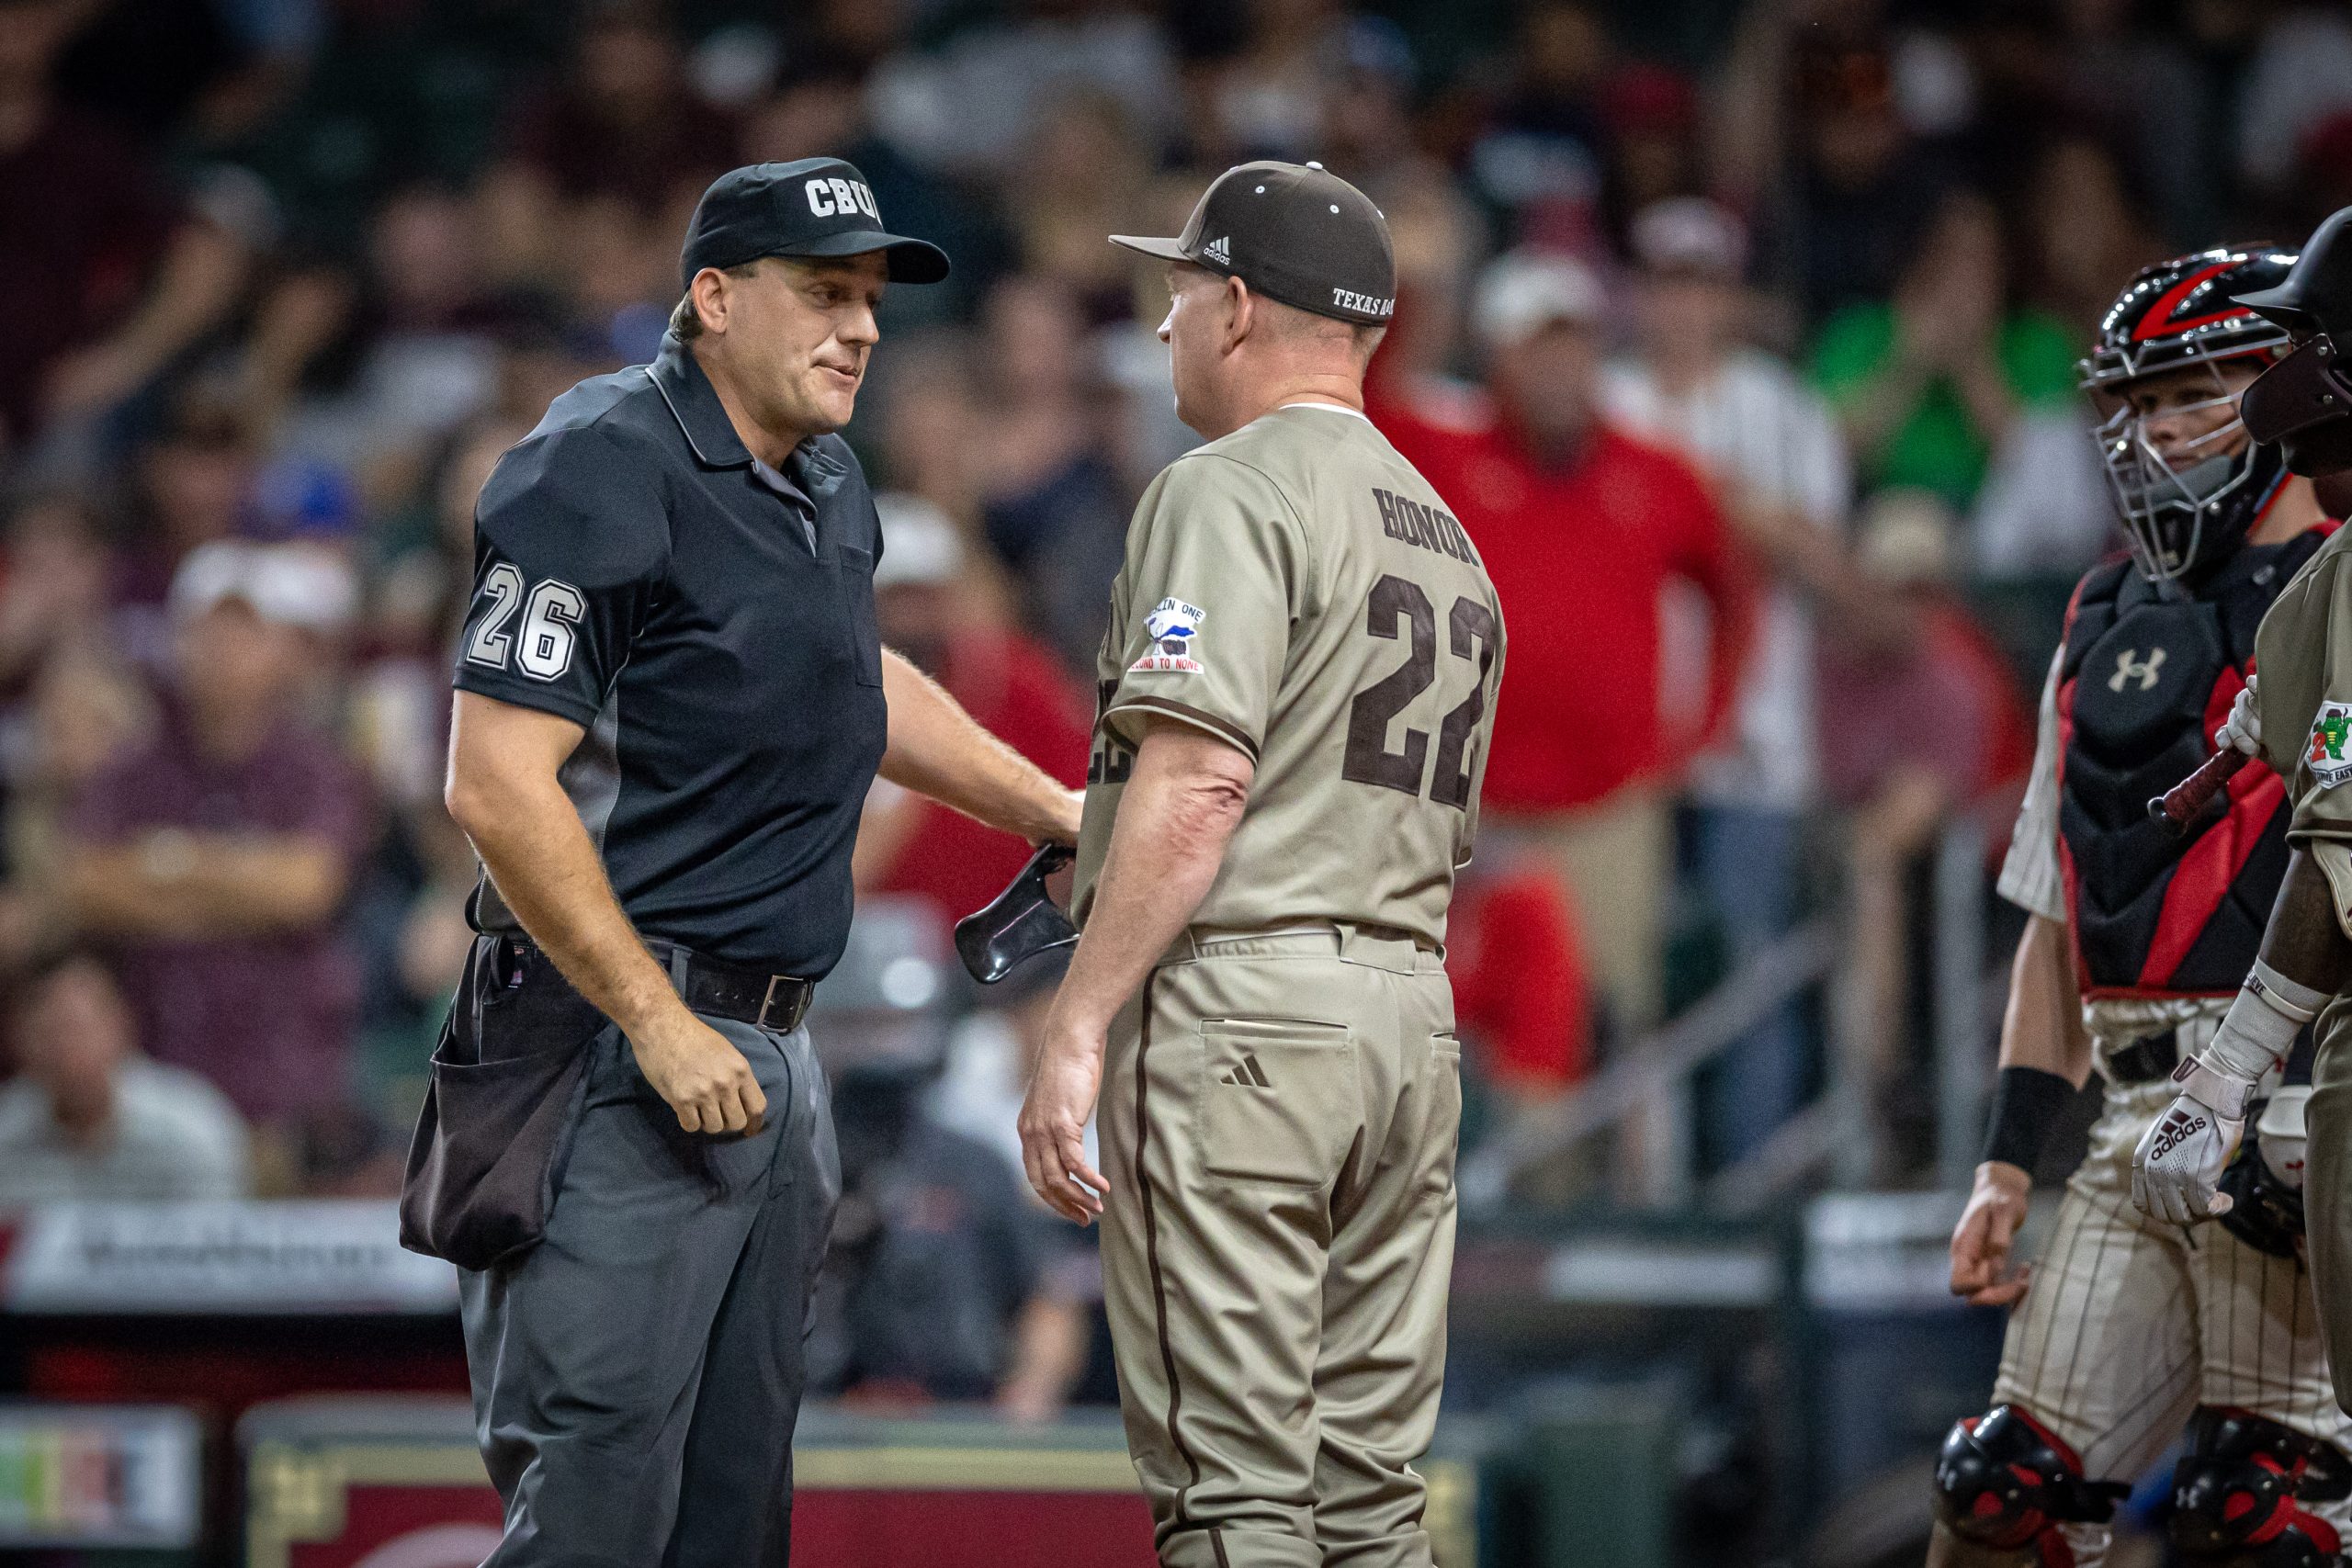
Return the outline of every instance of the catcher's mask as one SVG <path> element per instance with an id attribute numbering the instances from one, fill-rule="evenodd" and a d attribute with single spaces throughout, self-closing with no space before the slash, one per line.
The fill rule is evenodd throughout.
<path id="1" fill-rule="evenodd" d="M 2235 296 L 2268 287 L 2285 277 L 2293 257 L 2268 245 L 2252 245 L 2201 252 L 2143 270 L 2102 321 L 2093 353 L 2079 365 L 2081 385 L 2107 412 L 2096 433 L 2104 470 L 2140 570 L 2155 581 L 2193 577 L 2234 551 L 2276 495 L 2287 474 L 2281 453 L 2250 440 L 2236 402 L 2241 391 L 2222 370 L 2231 364 L 2258 371 L 2278 358 L 2289 344 L 2287 332 L 2236 301 Z M 2149 407 L 2148 390 L 2169 384 L 2173 394 Z"/>

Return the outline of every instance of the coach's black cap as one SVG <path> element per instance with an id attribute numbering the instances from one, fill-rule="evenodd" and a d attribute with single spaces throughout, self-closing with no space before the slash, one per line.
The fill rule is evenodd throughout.
<path id="1" fill-rule="evenodd" d="M 885 231 L 871 188 L 855 166 L 837 158 L 819 158 L 742 166 L 718 177 L 702 195 L 690 222 L 681 258 L 682 282 L 688 286 L 704 267 L 729 268 L 763 256 L 838 257 L 884 251 L 890 280 L 916 284 L 941 282 L 949 273 L 949 261 L 944 251 L 930 243 Z"/>
<path id="2" fill-rule="evenodd" d="M 1360 324 L 1385 325 L 1394 311 L 1395 264 L 1385 217 L 1360 190 L 1318 165 L 1264 161 L 1237 165 L 1217 179 L 1197 203 L 1181 235 L 1173 239 L 1113 235 L 1113 243 L 1147 254 L 1193 263 L 1221 275 L 1238 277 L 1258 293 L 1308 311 Z"/>

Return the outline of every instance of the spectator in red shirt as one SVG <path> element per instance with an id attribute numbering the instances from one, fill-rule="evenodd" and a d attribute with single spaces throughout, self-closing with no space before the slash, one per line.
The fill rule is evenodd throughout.
<path id="1" fill-rule="evenodd" d="M 986 728 L 1067 785 L 1083 781 L 1091 739 L 1090 705 L 1047 650 L 1012 627 L 977 577 L 972 557 L 945 513 L 927 500 L 887 492 L 876 498 L 885 547 L 874 579 L 881 639 L 935 679 Z M 887 783 L 877 783 L 856 848 L 860 889 L 928 897 L 952 919 L 972 912 L 994 898 L 1025 863 L 1030 850 L 1019 840 Z"/>
<path id="2" fill-rule="evenodd" d="M 1500 697 L 1482 800 L 1497 827 L 1519 826 L 1572 890 L 1600 976 L 1622 1023 L 1639 1027 L 1658 1012 L 1659 919 L 1673 872 L 1668 794 L 1681 765 L 1728 714 L 1752 622 L 1751 600 L 1725 524 L 1698 475 L 1681 460 L 1609 427 L 1599 413 L 1602 290 L 1589 271 L 1572 258 L 1520 253 L 1495 263 L 1476 288 L 1472 324 L 1489 357 L 1489 397 L 1450 408 L 1428 398 L 1390 412 L 1390 437 L 1456 510 L 1498 589 L 1511 634 L 1511 667 Z M 1694 705 L 1668 676 L 1665 596 L 1678 582 L 1696 589 L 1710 613 L 1703 698 Z M 1695 722 L 1669 723 L 1668 713 L 1696 708 Z"/>

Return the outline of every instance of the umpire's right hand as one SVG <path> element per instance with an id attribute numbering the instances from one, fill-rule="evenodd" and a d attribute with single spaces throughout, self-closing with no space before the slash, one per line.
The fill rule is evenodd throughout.
<path id="1" fill-rule="evenodd" d="M 748 1061 L 730 1041 L 682 1007 L 671 1021 L 629 1041 L 640 1070 L 689 1133 L 739 1134 L 759 1130 L 767 1102 Z"/>

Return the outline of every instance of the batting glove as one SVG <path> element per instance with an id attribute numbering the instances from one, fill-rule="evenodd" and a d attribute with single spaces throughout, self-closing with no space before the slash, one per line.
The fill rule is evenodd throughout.
<path id="1" fill-rule="evenodd" d="M 2246 683 L 2235 699 L 2227 719 L 2214 735 L 2216 750 L 2234 749 L 2248 757 L 2259 760 L 2261 756 L 2261 722 L 2256 696 L 2257 676 L 2249 674 Z"/>
<path id="2" fill-rule="evenodd" d="M 2132 1194 L 2134 1204 L 2152 1218 L 2186 1225 L 2225 1213 L 2233 1201 L 2218 1190 L 2221 1174 L 2238 1146 L 2255 1082 L 2211 1066 L 2200 1057 L 2189 1057 L 2173 1075 L 2180 1092 L 2171 1107 L 2143 1135 L 2133 1157 Z"/>

